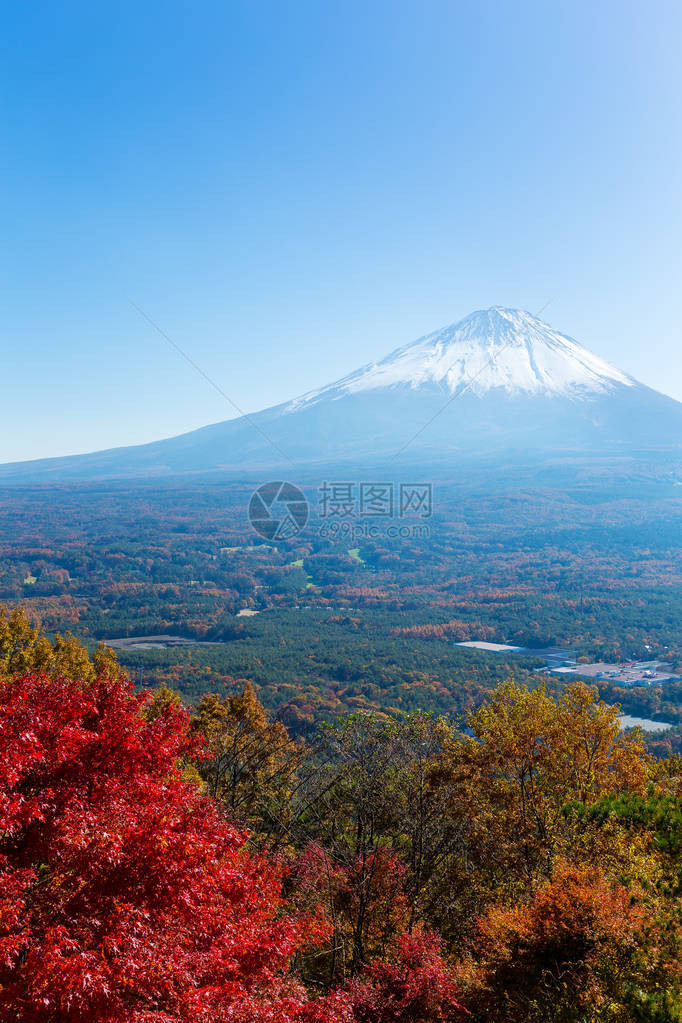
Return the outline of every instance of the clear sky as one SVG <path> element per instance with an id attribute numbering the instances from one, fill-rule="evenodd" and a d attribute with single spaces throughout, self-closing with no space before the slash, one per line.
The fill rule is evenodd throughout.
<path id="1" fill-rule="evenodd" d="M 528 2 L 361 0 L 78 2 L 45 0 L 5 7 L 0 59 L 4 115 L 0 178 L 2 210 L 2 382 L 0 461 L 84 451 L 165 437 L 234 415 L 234 411 L 129 304 L 134 300 L 240 406 L 249 412 L 301 394 L 475 309 L 497 304 L 536 310 L 550 302 L 542 317 L 646 383 L 682 400 L 681 270 L 682 228 L 682 9 L 677 1 L 579 0 Z"/>

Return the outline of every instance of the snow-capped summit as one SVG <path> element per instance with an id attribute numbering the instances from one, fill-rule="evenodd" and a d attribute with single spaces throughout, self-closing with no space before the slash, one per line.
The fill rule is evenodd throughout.
<path id="1" fill-rule="evenodd" d="M 480 395 L 499 388 L 512 395 L 561 395 L 567 397 L 578 397 L 610 390 L 616 385 L 633 386 L 635 381 L 567 336 L 560 333 L 526 311 L 497 307 L 474 312 L 458 322 L 429 334 L 396 350 L 380 361 L 367 365 L 336 382 L 293 401 L 285 409 L 289 413 L 322 401 L 387 387 L 404 386 L 414 389 L 436 386 L 445 393 L 452 394 L 465 389 Z"/>
<path id="2" fill-rule="evenodd" d="M 527 312 L 496 306 L 429 334 L 327 386 L 258 413 L 210 425 L 187 434 L 141 446 L 0 467 L 0 480 L 88 479 L 257 469 L 275 480 L 312 465 L 327 474 L 335 464 L 354 467 L 343 478 L 356 478 L 364 465 L 376 472 L 395 473 L 400 459 L 411 474 L 429 464 L 433 473 L 460 464 L 501 465 L 505 472 L 525 459 L 549 465 L 563 458 L 573 467 L 581 458 L 631 459 L 662 452 L 678 461 L 682 454 L 682 404 L 641 384 Z"/>

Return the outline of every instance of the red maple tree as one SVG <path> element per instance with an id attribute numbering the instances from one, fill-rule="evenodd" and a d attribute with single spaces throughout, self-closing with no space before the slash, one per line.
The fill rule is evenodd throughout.
<path id="1" fill-rule="evenodd" d="M 328 1023 L 349 1019 L 349 1007 L 342 996 L 310 1002 L 288 967 L 297 948 L 323 936 L 324 924 L 314 916 L 297 917 L 283 910 L 278 867 L 246 849 L 244 834 L 227 823 L 213 803 L 182 777 L 178 761 L 190 742 L 186 712 L 173 706 L 151 721 L 142 714 L 143 697 L 135 695 L 130 684 L 110 673 L 89 682 L 33 675 L 0 681 L 0 1022 L 5 1023 L 101 1023 L 217 1023 L 309 1021 Z"/>
<path id="2" fill-rule="evenodd" d="M 349 986 L 349 994 L 353 1008 L 353 1019 L 360 1023 L 444 1023 L 466 1019 L 467 1012 L 459 998 L 459 990 L 451 970 L 440 955 L 439 941 L 433 933 L 419 931 L 412 934 L 404 933 L 398 938 L 392 951 L 385 961 L 379 960 L 371 964 L 361 978 Z"/>

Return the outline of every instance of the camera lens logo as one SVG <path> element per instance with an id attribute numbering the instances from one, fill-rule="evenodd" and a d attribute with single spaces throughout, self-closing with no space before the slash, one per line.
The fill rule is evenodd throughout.
<path id="1" fill-rule="evenodd" d="M 284 540 L 293 538 L 300 533 L 308 521 L 309 509 L 308 502 L 299 488 L 288 482 L 277 481 L 265 484 L 258 488 L 251 497 L 248 509 L 249 520 L 256 533 L 269 540 Z"/>

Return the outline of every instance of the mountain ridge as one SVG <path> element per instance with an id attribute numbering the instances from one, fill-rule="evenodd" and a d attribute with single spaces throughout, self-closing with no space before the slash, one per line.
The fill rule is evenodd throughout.
<path id="1" fill-rule="evenodd" d="M 510 392 L 574 394 L 578 398 L 581 391 L 605 390 L 617 383 L 626 386 L 636 385 L 635 380 L 582 346 L 574 339 L 556 330 L 526 311 L 494 306 L 486 310 L 477 310 L 461 320 L 435 331 L 396 349 L 383 359 L 366 365 L 333 383 L 295 399 L 286 406 L 286 411 L 295 411 L 324 397 L 403 384 L 414 388 L 430 383 L 440 384 L 451 394 L 467 383 L 476 394 L 501 387 Z"/>
<path id="2" fill-rule="evenodd" d="M 529 313 L 498 306 L 483 310 L 414 341 L 322 388 L 254 414 L 214 424 L 171 438 L 142 445 L 73 456 L 0 465 L 0 481 L 39 481 L 155 476 L 203 472 L 246 471 L 291 473 L 293 466 L 325 466 L 335 464 L 392 465 L 399 456 L 403 461 L 449 464 L 461 458 L 507 459 L 632 454 L 646 458 L 646 451 L 682 452 L 682 404 L 642 384 Z"/>

